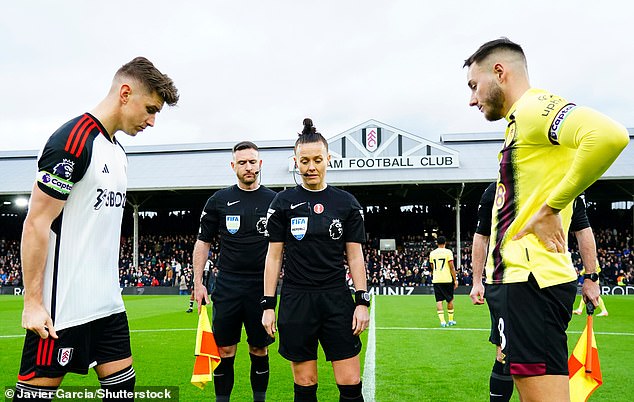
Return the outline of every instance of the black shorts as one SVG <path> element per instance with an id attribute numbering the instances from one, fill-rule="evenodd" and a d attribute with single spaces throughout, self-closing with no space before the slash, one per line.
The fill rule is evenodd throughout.
<path id="1" fill-rule="evenodd" d="M 77 326 L 64 329 L 57 331 L 58 339 L 49 338 L 41 339 L 34 331 L 27 331 L 24 344 L 18 380 L 25 381 L 35 377 L 45 377 L 54 378 L 63 376 L 69 372 L 81 374 L 87 374 L 89 368 L 105 363 L 120 360 L 131 357 L 130 338 L 127 316 L 125 312 L 121 312 Z"/>
<path id="2" fill-rule="evenodd" d="M 550 375 L 568 375 L 568 355 L 566 329 L 570 320 L 577 289 L 575 281 L 540 289 L 532 273 L 527 282 L 497 285 L 488 285 L 486 291 L 487 300 L 492 316 L 492 328 L 490 340 L 501 347 L 505 362 L 504 369 L 505 374 L 527 376 Z"/>
<path id="3" fill-rule="evenodd" d="M 454 298 L 454 283 L 433 283 L 434 293 L 436 302 L 443 301 L 451 302 Z"/>
<path id="4" fill-rule="evenodd" d="M 248 344 L 255 347 L 265 347 L 272 343 L 273 339 L 266 332 L 262 324 L 263 311 L 260 302 L 263 292 L 263 275 L 237 275 L 220 271 L 217 276 L 214 289 L 210 296 L 213 303 L 213 330 L 217 346 L 229 346 L 240 343 L 243 323 L 246 331 Z"/>
<path id="5" fill-rule="evenodd" d="M 327 290 L 292 289 L 284 285 L 281 292 L 278 319 L 278 325 L 280 341 L 279 346 L 279 353 L 288 360 L 298 362 L 317 360 L 318 343 L 322 345 L 327 361 L 336 361 L 350 358 L 359 354 L 362 346 L 359 337 L 353 335 L 352 322 L 355 307 L 350 290 L 346 287 Z"/>

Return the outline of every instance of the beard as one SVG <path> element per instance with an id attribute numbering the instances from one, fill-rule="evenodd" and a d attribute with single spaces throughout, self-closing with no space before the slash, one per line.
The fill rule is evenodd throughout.
<path id="1" fill-rule="evenodd" d="M 493 82 L 489 91 L 485 104 L 487 106 L 484 111 L 484 117 L 489 121 L 496 121 L 504 118 L 503 109 L 505 101 L 505 96 L 503 92 L 497 83 Z"/>

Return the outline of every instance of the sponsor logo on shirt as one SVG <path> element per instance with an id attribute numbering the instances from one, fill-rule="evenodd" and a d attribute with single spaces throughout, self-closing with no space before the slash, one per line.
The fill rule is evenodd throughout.
<path id="1" fill-rule="evenodd" d="M 229 233 L 233 234 L 237 233 L 240 227 L 240 216 L 238 215 L 227 215 L 225 219 L 226 221 L 226 227 Z"/>
<path id="2" fill-rule="evenodd" d="M 240 202 L 240 200 L 236 200 L 238 201 L 227 202 L 227 206 L 231 206 L 236 204 Z"/>
<path id="3" fill-rule="evenodd" d="M 295 209 L 300 206 L 306 204 L 306 202 L 300 202 L 302 203 L 295 204 L 291 204 L 290 207 L 291 210 Z"/>
<path id="4" fill-rule="evenodd" d="M 313 210 L 316 214 L 320 214 L 324 212 L 324 205 L 319 203 L 314 205 Z"/>
<path id="5" fill-rule="evenodd" d="M 94 209 L 97 210 L 101 209 L 103 207 L 119 207 L 124 208 L 126 203 L 126 192 L 110 191 L 112 190 L 97 188 L 97 194 L 96 201 L 94 205 Z"/>
<path id="6" fill-rule="evenodd" d="M 308 217 L 298 217 L 294 218 L 291 218 L 291 234 L 298 240 L 302 240 L 307 232 L 308 222 Z"/>
<path id="7" fill-rule="evenodd" d="M 54 174 L 44 171 L 39 171 L 38 174 L 37 180 L 44 185 L 62 194 L 69 194 L 73 187 L 73 183 L 62 178 Z"/>

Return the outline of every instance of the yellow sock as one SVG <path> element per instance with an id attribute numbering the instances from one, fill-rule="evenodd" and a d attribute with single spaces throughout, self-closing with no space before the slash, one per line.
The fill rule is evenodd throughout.
<path id="1" fill-rule="evenodd" d="M 440 320 L 441 324 L 445 324 L 446 322 L 444 316 L 444 310 L 437 310 L 437 313 Z"/>
<path id="2" fill-rule="evenodd" d="M 581 297 L 580 303 L 578 308 L 576 309 L 579 311 L 584 311 L 584 306 L 585 304 L 583 300 L 583 297 Z"/>
<path id="3" fill-rule="evenodd" d="M 452 309 L 450 310 L 448 310 L 448 320 L 450 321 L 454 321 L 454 310 Z"/>
<path id="4" fill-rule="evenodd" d="M 599 299 L 599 308 L 600 308 L 602 312 L 607 312 L 607 310 L 604 303 L 603 299 L 600 296 Z"/>

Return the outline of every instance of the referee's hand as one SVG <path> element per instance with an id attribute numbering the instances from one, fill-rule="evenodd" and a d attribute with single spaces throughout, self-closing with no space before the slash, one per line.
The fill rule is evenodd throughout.
<path id="1" fill-rule="evenodd" d="M 263 311 L 262 320 L 262 324 L 268 335 L 275 339 L 276 328 L 275 321 L 276 323 L 275 313 L 275 309 L 267 309 Z"/>
<path id="2" fill-rule="evenodd" d="M 370 320 L 367 306 L 359 305 L 355 308 L 353 317 L 352 324 L 353 335 L 357 336 L 361 334 L 364 330 L 368 328 Z"/>
<path id="3" fill-rule="evenodd" d="M 198 305 L 198 314 L 200 314 L 201 310 L 201 306 L 206 304 L 210 304 L 210 300 L 207 291 L 206 287 L 201 283 L 194 283 L 194 298 L 196 301 Z"/>

